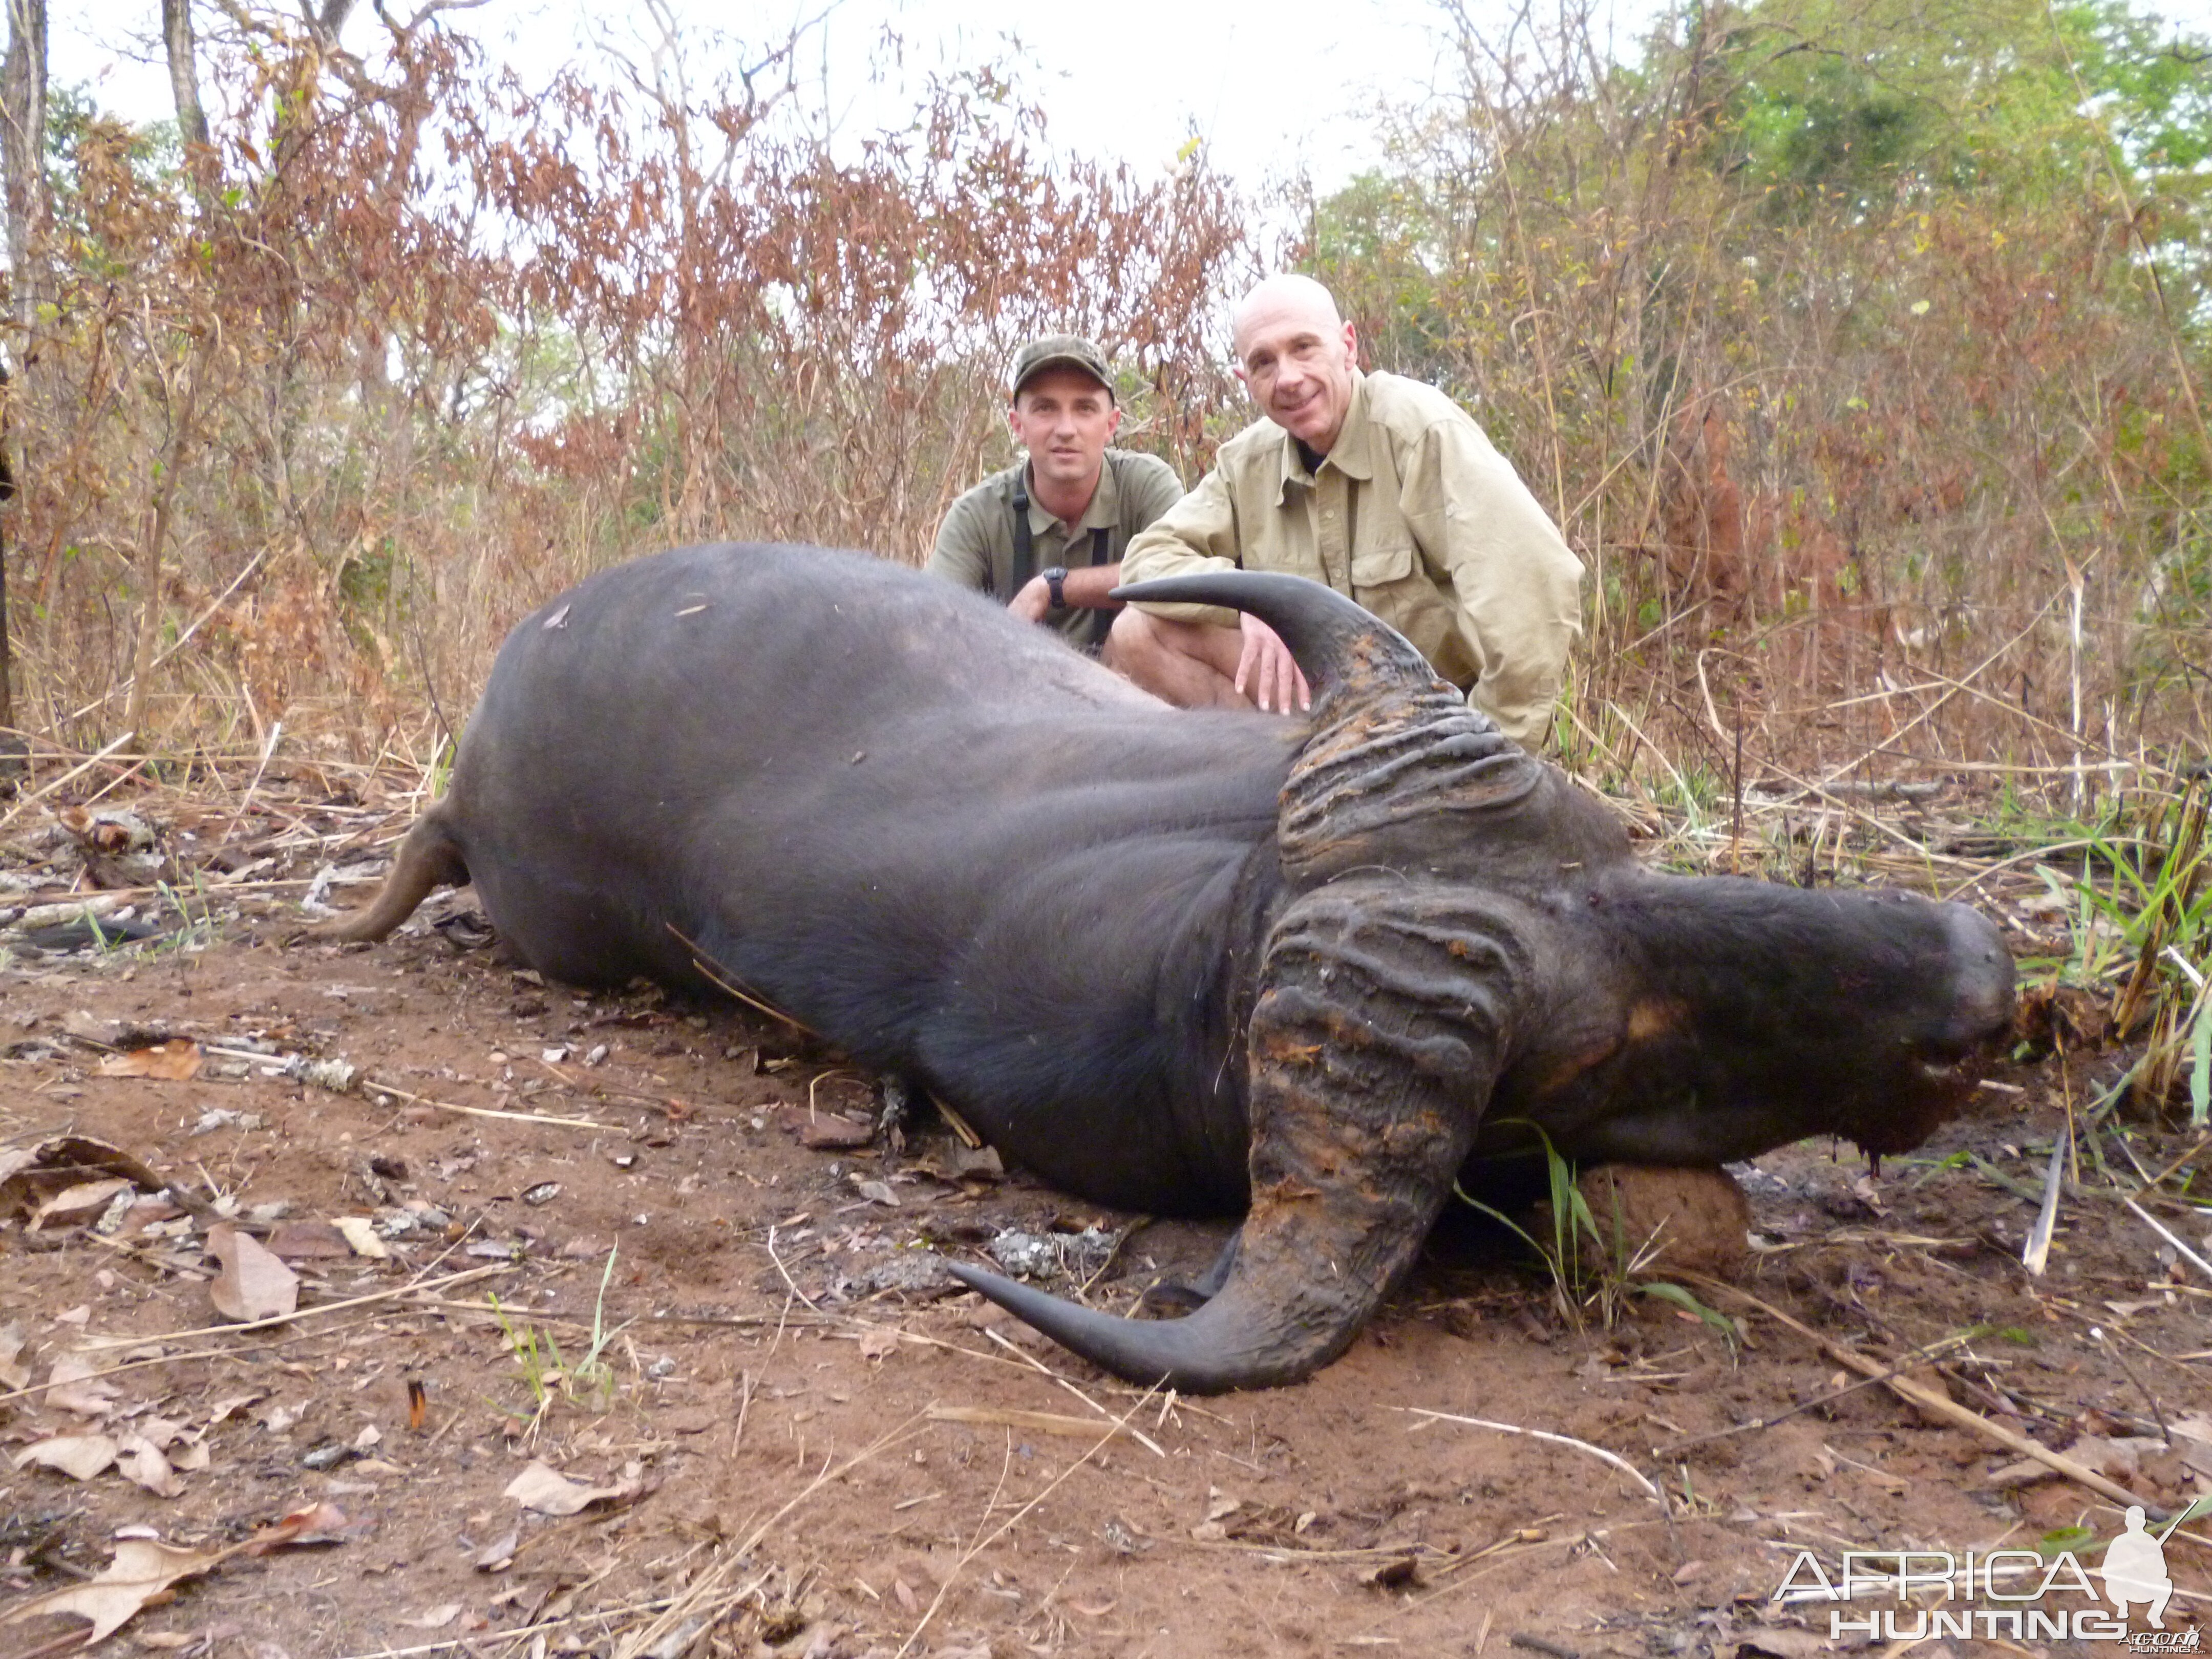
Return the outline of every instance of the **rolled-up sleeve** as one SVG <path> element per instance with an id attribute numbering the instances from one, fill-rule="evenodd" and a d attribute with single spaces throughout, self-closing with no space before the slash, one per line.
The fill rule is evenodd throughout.
<path id="1" fill-rule="evenodd" d="M 1130 542 L 1122 561 L 1121 579 L 1124 586 L 1159 578 L 1237 568 L 1240 563 L 1237 516 L 1233 496 L 1218 466 L 1210 470 L 1196 488 L 1171 506 Z M 1238 613 L 1227 608 L 1185 604 L 1144 603 L 1139 608 L 1168 620 L 1234 628 L 1238 625 Z"/>
<path id="2" fill-rule="evenodd" d="M 1480 670 L 1468 700 L 1490 715 L 1507 735 L 1527 746 L 1539 743 L 1547 729 L 1571 648 L 1581 633 L 1580 592 L 1583 567 L 1515 470 L 1471 420 L 1452 420 L 1432 424 L 1414 445 L 1401 473 L 1401 509 L 1434 578 L 1450 594 Z"/>

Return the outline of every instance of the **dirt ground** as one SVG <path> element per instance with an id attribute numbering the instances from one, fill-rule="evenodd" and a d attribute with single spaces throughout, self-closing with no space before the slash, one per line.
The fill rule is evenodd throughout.
<path id="1" fill-rule="evenodd" d="M 2075 1547 L 2089 1565 L 2122 1527 L 2116 1502 L 1905 1402 L 1730 1292 L 1698 1291 L 1733 1326 L 1630 1286 L 1569 1321 L 1543 1269 L 1496 1229 L 1455 1225 L 1345 1358 L 1303 1386 L 1199 1401 L 1147 1395 L 1105 1378 L 952 1286 L 937 1253 L 1023 1267 L 1111 1309 L 1207 1261 L 1227 1229 L 1097 1212 L 970 1153 L 932 1112 L 878 1136 L 879 1086 L 745 1008 L 673 1006 L 652 991 L 586 997 L 499 963 L 465 894 L 441 897 L 383 945 L 286 947 L 305 890 L 361 902 L 407 809 L 270 778 L 258 800 L 118 792 L 157 836 L 95 872 L 149 913 L 153 875 L 184 883 L 191 928 L 126 949 L 39 951 L 18 928 L 0 976 L 0 1172 L 64 1135 L 96 1139 L 151 1168 L 167 1199 L 78 1146 L 0 1189 L 0 1617 L 89 1580 L 137 1540 L 220 1559 L 106 1638 L 104 1649 L 266 1659 L 374 1655 L 1246 1656 L 1325 1653 L 1798 1656 L 1832 1646 L 1826 1607 L 1772 1599 L 1802 1550 L 1834 1575 L 1845 1551 Z M 1911 1374 L 1985 1419 L 2075 1456 L 2163 1513 L 2212 1486 L 2212 1285 L 2124 1205 L 2128 1195 L 2203 1254 L 2208 1218 L 2154 1176 L 2191 1149 L 2174 1127 L 2113 1116 L 2086 1139 L 2041 1279 L 2020 1264 L 2054 1134 L 2128 1060 L 2095 1051 L 2000 1069 L 1971 1119 L 1875 1172 L 1851 1149 L 1808 1144 L 1739 1170 L 1756 1229 L 1741 1287 L 1819 1334 L 1886 1364 L 1951 1340 Z M 50 799 L 0 830 L 9 908 L 52 898 L 100 862 L 49 815 Z M 2197 1629 L 2212 1607 L 2212 1525 L 2196 1520 L 2167 1540 L 2172 1631 Z M 299 1313 L 241 1330 L 211 1298 L 271 1295 L 263 1251 L 296 1274 Z M 2124 1650 L 2025 1637 L 1923 1641 L 1919 1653 Z M 117 1460 L 78 1480 L 36 1449 L 106 1437 Z M 66 1623 L 0 1622 L 0 1654 L 31 1654 Z"/>

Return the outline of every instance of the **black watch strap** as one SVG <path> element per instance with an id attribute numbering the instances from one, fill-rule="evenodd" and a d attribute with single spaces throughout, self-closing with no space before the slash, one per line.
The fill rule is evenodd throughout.
<path id="1" fill-rule="evenodd" d="M 1050 600 L 1049 608 L 1055 612 L 1067 609 L 1064 591 L 1064 584 L 1068 573 L 1065 567 L 1054 565 L 1042 573 L 1049 590 Z"/>

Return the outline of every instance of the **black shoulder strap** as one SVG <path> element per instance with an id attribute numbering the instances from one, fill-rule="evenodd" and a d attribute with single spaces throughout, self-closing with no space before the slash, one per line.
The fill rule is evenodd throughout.
<path id="1" fill-rule="evenodd" d="M 1011 592 L 1005 597 L 1009 604 L 1036 574 L 1035 553 L 1030 524 L 1030 501 L 1026 486 L 1026 462 L 1018 474 L 1012 499 L 1013 555 Z"/>

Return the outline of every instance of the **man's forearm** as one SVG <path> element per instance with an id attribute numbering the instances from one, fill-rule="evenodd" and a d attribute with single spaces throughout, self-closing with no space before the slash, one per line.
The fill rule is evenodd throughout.
<path id="1" fill-rule="evenodd" d="M 1065 602 L 1069 608 L 1115 610 L 1121 608 L 1121 602 L 1108 597 L 1121 582 L 1121 563 L 1118 561 L 1111 564 L 1069 568 L 1062 586 Z"/>

